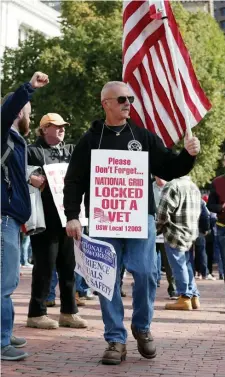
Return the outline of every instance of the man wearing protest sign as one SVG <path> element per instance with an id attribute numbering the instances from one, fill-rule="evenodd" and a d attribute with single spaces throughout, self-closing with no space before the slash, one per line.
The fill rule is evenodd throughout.
<path id="1" fill-rule="evenodd" d="M 65 145 L 63 141 L 65 134 L 65 126 L 69 125 L 59 114 L 49 113 L 42 117 L 38 131 L 39 137 L 36 142 L 28 147 L 28 164 L 43 167 L 43 175 L 39 176 L 33 177 L 31 183 L 42 188 L 42 198 L 44 211 L 45 215 L 46 229 L 43 233 L 31 236 L 31 241 L 34 264 L 32 276 L 32 286 L 31 297 L 27 322 L 27 326 L 30 327 L 53 329 L 58 327 L 58 322 L 47 317 L 46 301 L 50 288 L 52 273 L 56 265 L 59 279 L 61 306 L 61 312 L 59 320 L 59 325 L 68 327 L 81 328 L 87 327 L 87 322 L 77 314 L 78 310 L 75 300 L 74 283 L 74 276 L 75 260 L 74 255 L 73 240 L 67 236 L 66 232 L 56 207 L 50 187 L 50 183 L 44 174 L 45 170 L 54 177 L 56 190 L 62 189 L 65 172 L 65 163 L 68 163 L 73 150 L 73 145 Z M 63 165 L 61 170 L 54 169 L 55 164 Z"/>
<path id="2" fill-rule="evenodd" d="M 105 329 L 105 340 L 109 343 L 102 359 L 102 364 L 119 364 L 126 356 L 126 346 L 127 332 L 123 324 L 124 311 L 120 291 L 120 279 L 121 263 L 134 277 L 133 302 L 132 332 L 137 342 L 139 353 L 146 358 L 154 358 L 156 354 L 156 348 L 150 331 L 156 290 L 156 281 L 157 275 L 155 242 L 156 234 L 154 217 L 155 211 L 154 199 L 151 179 L 151 174 L 156 175 L 168 181 L 176 177 L 182 176 L 188 173 L 194 165 L 195 157 L 199 152 L 200 148 L 199 140 L 195 137 L 185 138 L 185 147 L 178 155 L 165 147 L 159 137 L 145 129 L 139 128 L 129 120 L 130 105 L 134 100 L 127 85 L 121 82 L 109 82 L 103 88 L 101 94 L 101 102 L 106 114 L 105 120 L 93 122 L 91 127 L 80 140 L 75 148 L 65 177 L 64 198 L 65 213 L 68 221 L 66 229 L 68 236 L 78 239 L 81 237 L 81 225 L 78 219 L 83 195 L 85 193 L 86 216 L 89 212 L 90 184 L 91 150 L 95 149 L 132 151 L 132 153 L 148 152 L 149 164 L 148 207 L 146 205 L 146 214 L 148 211 L 148 239 L 125 238 L 101 238 L 113 245 L 117 255 L 117 275 L 112 302 L 99 295 Z"/>

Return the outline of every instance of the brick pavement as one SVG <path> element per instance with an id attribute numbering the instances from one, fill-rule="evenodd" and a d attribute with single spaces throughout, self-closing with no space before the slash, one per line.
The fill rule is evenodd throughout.
<path id="1" fill-rule="evenodd" d="M 130 330 L 130 321 L 132 313 L 131 298 L 131 279 L 129 275 L 125 280 L 125 289 L 128 293 L 128 297 L 124 299 L 125 311 L 125 323 L 129 332 L 127 360 L 119 366 L 104 366 L 100 364 L 100 359 L 106 344 L 103 339 L 103 326 L 98 301 L 89 301 L 86 307 L 80 309 L 80 314 L 90 322 L 88 330 L 80 329 L 72 329 L 60 328 L 56 330 L 47 330 L 29 329 L 25 327 L 28 303 L 30 294 L 31 271 L 24 270 L 19 286 L 14 295 L 14 299 L 16 315 L 15 322 L 15 335 L 27 337 L 28 343 L 26 348 L 30 355 L 26 360 L 18 362 L 2 362 L 2 377 L 15 377 L 19 376 L 30 377 L 120 377 L 180 377 L 225 377 L 225 295 L 223 281 L 200 281 L 198 285 L 202 295 L 202 307 L 200 311 L 184 312 L 165 311 L 164 306 L 167 301 L 166 286 L 166 281 L 162 281 L 161 287 L 157 291 L 157 297 L 152 331 L 157 345 L 158 353 L 157 357 L 152 360 L 143 359 L 137 351 L 135 341 L 132 337 Z M 59 300 L 57 300 L 57 307 L 49 309 L 48 313 L 52 318 L 57 319 L 59 311 Z"/>

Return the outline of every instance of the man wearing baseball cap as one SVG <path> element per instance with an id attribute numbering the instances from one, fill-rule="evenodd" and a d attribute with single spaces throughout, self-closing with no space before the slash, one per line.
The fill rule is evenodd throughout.
<path id="1" fill-rule="evenodd" d="M 27 323 L 28 327 L 48 329 L 56 329 L 59 325 L 63 326 L 77 328 L 83 328 L 87 327 L 87 321 L 84 320 L 77 314 L 78 310 L 75 300 L 74 283 L 74 272 L 75 264 L 73 240 L 68 237 L 63 227 L 49 187 L 43 170 L 43 175 L 36 176 L 32 176 L 32 184 L 38 187 L 42 188 L 42 198 L 46 225 L 46 229 L 44 232 L 31 236 L 31 241 L 34 264 L 32 276 L 32 288 Z M 28 147 L 28 164 L 30 165 L 43 167 L 44 165 L 69 162 L 74 146 L 72 145 L 65 145 L 64 141 L 65 133 L 65 129 L 69 124 L 59 114 L 53 113 L 48 113 L 42 117 L 37 132 L 38 138 L 36 142 Z M 52 275 L 55 266 L 58 272 L 61 303 L 61 313 L 59 318 L 59 322 L 52 319 L 47 316 L 46 299 L 49 293 Z"/>
<path id="2" fill-rule="evenodd" d="M 63 119 L 59 114 L 55 113 L 49 113 L 45 115 L 41 118 L 41 119 L 39 128 L 41 129 L 47 126 L 48 125 L 63 126 L 70 125 L 69 123 L 64 121 Z"/>

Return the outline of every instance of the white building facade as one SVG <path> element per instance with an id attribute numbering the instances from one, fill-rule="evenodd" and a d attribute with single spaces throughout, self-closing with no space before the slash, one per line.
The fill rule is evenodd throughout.
<path id="1" fill-rule="evenodd" d="M 14 48 L 18 47 L 19 43 L 26 39 L 27 34 L 29 30 L 37 30 L 47 37 L 51 37 L 60 36 L 60 25 L 59 21 L 60 13 L 39 1 L 40 0 L 1 0 L 0 4 L 1 16 L 0 14 L 1 19 L 0 49 L 0 57 L 2 57 L 6 46 L 7 47 Z"/>
<path id="2" fill-rule="evenodd" d="M 215 1 L 215 17 L 219 24 L 221 28 L 224 32 L 225 34 L 225 0 L 221 1 Z"/>
<path id="3" fill-rule="evenodd" d="M 209 13 L 213 16 L 214 14 L 214 0 L 181 0 L 182 4 L 187 10 L 191 12 L 202 11 Z"/>

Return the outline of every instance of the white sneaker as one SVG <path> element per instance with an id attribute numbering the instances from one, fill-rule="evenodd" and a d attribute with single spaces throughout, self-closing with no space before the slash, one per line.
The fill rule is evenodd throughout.
<path id="1" fill-rule="evenodd" d="M 206 280 L 210 280 L 215 281 L 216 279 L 216 277 L 215 277 L 210 274 L 208 274 L 206 278 Z"/>

